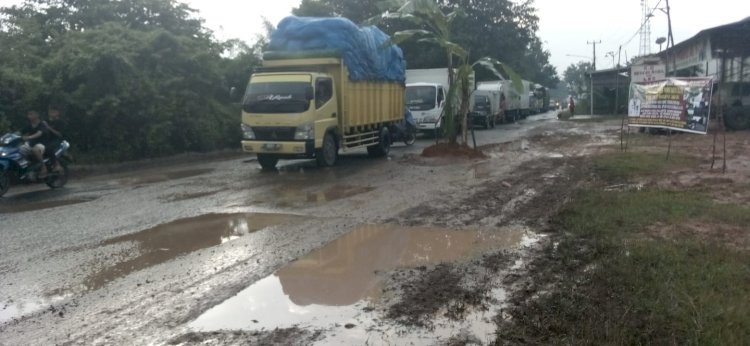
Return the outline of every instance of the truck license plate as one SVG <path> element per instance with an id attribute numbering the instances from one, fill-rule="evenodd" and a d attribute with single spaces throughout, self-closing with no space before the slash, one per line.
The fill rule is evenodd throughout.
<path id="1" fill-rule="evenodd" d="M 275 143 L 265 143 L 262 145 L 262 149 L 270 151 L 277 151 L 281 149 L 281 144 Z"/>

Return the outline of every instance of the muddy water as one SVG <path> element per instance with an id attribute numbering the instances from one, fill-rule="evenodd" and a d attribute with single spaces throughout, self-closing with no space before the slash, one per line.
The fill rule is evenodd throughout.
<path id="1" fill-rule="evenodd" d="M 105 241 L 101 245 L 108 245 L 132 242 L 137 243 L 138 255 L 104 268 L 90 276 L 84 282 L 85 287 L 89 290 L 97 289 L 116 279 L 145 268 L 162 263 L 188 253 L 205 248 L 222 244 L 248 234 L 272 226 L 302 220 L 301 216 L 282 214 L 238 213 L 234 214 L 210 214 L 189 218 L 177 220 L 135 233 L 122 236 Z"/>
<path id="2" fill-rule="evenodd" d="M 174 180 L 196 176 L 212 172 L 215 169 L 192 169 L 188 170 L 185 170 L 143 175 L 124 178 L 119 180 L 119 184 L 130 185 L 136 185 L 151 184 L 170 180 Z"/>
<path id="3" fill-rule="evenodd" d="M 363 314 L 362 308 L 377 302 L 384 278 L 380 274 L 399 267 L 413 267 L 468 258 L 488 250 L 521 246 L 527 234 L 523 228 L 511 228 L 489 231 L 466 230 L 460 231 L 435 228 L 388 226 L 381 225 L 358 228 L 248 287 L 233 297 L 207 311 L 190 324 L 192 328 L 200 330 L 282 328 L 297 325 L 324 328 L 353 321 Z"/>
<path id="4" fill-rule="evenodd" d="M 253 202 L 268 203 L 283 207 L 290 207 L 298 205 L 307 205 L 311 204 L 318 205 L 333 201 L 350 197 L 372 191 L 375 187 L 364 186 L 342 185 L 335 185 L 321 190 L 311 191 L 304 189 L 310 185 L 308 184 L 293 183 L 295 184 L 286 184 L 278 188 L 272 190 L 262 198 Z"/>
<path id="5" fill-rule="evenodd" d="M 4 203 L 0 204 L 0 213 L 15 213 L 39 210 L 54 208 L 69 205 L 83 203 L 94 200 L 96 198 L 80 198 L 76 199 L 72 199 L 51 201 L 47 201 L 26 203 L 18 201 L 14 201 L 13 203 Z"/>

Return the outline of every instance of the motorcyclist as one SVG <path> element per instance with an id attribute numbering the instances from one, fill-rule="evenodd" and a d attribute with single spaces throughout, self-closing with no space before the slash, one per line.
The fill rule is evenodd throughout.
<path id="1" fill-rule="evenodd" d="M 29 121 L 29 125 L 22 129 L 21 132 L 22 138 L 25 142 L 20 149 L 21 153 L 26 157 L 33 156 L 39 162 L 43 162 L 45 147 L 44 143 L 48 140 L 49 132 L 48 128 L 41 118 L 38 112 L 34 110 L 32 110 L 27 113 L 27 118 Z M 38 178 L 44 178 L 48 174 L 46 166 L 42 164 Z"/>
<path id="2" fill-rule="evenodd" d="M 44 122 L 49 131 L 48 136 L 48 141 L 45 149 L 49 158 L 54 166 L 53 171 L 57 171 L 61 168 L 56 156 L 54 154 L 55 150 L 57 150 L 64 139 L 65 123 L 61 116 L 60 110 L 54 106 L 50 106 L 48 109 L 48 120 Z"/>

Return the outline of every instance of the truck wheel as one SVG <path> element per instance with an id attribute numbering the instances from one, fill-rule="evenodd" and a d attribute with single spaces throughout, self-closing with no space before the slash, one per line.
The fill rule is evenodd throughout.
<path id="1" fill-rule="evenodd" d="M 743 111 L 743 106 L 735 105 L 730 108 L 726 113 L 724 117 L 724 121 L 727 128 L 733 130 L 740 130 L 750 128 L 750 114 L 746 114 Z"/>
<path id="2" fill-rule="evenodd" d="M 258 154 L 257 157 L 258 161 L 261 166 L 263 170 L 274 170 L 279 160 L 279 158 L 273 155 L 263 154 Z"/>
<path id="3" fill-rule="evenodd" d="M 1 171 L 0 172 L 0 197 L 4 195 L 9 189 L 10 185 L 10 178 L 8 172 L 4 170 L 3 170 Z"/>
<path id="4" fill-rule="evenodd" d="M 336 143 L 333 137 L 329 131 L 324 137 L 322 148 L 316 151 L 316 160 L 319 166 L 323 167 L 327 167 L 334 166 L 337 160 L 338 150 Z"/>
<path id="5" fill-rule="evenodd" d="M 379 138 L 379 142 L 377 145 L 369 146 L 367 150 L 370 157 L 380 157 L 387 156 L 389 152 L 391 143 L 389 130 L 385 127 L 383 127 L 380 132 Z"/>

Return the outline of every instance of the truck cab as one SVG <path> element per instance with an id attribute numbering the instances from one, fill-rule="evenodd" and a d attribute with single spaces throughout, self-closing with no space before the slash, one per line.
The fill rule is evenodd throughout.
<path id="1" fill-rule="evenodd" d="M 428 132 L 432 132 L 441 127 L 441 117 L 445 103 L 446 95 L 446 90 L 442 85 L 435 83 L 412 83 L 406 85 L 406 92 L 405 97 L 406 101 L 406 105 L 412 113 L 417 126 L 417 131 Z"/>
<path id="2" fill-rule="evenodd" d="M 272 156 L 276 161 L 281 158 L 315 158 L 316 149 L 323 146 L 323 134 L 336 129 L 338 104 L 333 76 L 321 73 L 280 72 L 278 73 L 261 73 L 253 75 L 246 90 L 243 100 L 242 125 L 243 137 L 242 146 L 245 151 L 258 154 L 259 161 L 268 160 L 275 161 L 267 157 Z"/>

